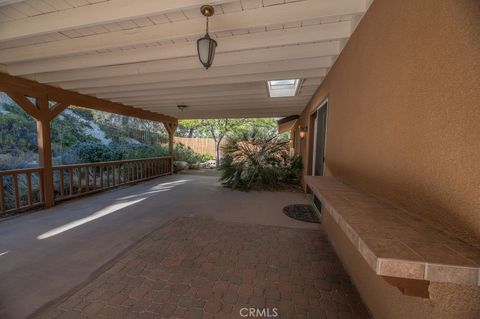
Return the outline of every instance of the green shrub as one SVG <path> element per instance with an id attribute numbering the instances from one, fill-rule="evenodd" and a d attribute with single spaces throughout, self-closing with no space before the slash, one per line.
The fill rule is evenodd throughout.
<path id="1" fill-rule="evenodd" d="M 192 165 L 204 162 L 213 159 L 213 156 L 209 154 L 200 154 L 195 152 L 189 147 L 181 143 L 175 143 L 174 147 L 173 156 L 174 160 L 177 161 L 184 161 Z"/>
<path id="2" fill-rule="evenodd" d="M 75 161 L 77 162 L 86 163 L 101 162 L 117 160 L 121 156 L 115 153 L 113 149 L 108 146 L 104 145 L 100 143 L 88 142 L 84 142 L 74 145 L 70 150 L 75 156 Z"/>
<path id="3" fill-rule="evenodd" d="M 0 171 L 3 170 L 21 169 L 25 168 L 36 167 L 38 166 L 38 156 L 37 152 L 29 152 L 17 151 L 16 153 L 12 153 L 4 154 L 0 153 Z"/>
<path id="4" fill-rule="evenodd" d="M 244 190 L 268 188 L 269 187 L 277 187 L 281 188 L 288 184 L 297 184 L 302 170 L 302 163 L 300 158 L 290 156 L 289 142 L 277 137 L 270 137 L 253 132 L 245 134 L 241 136 L 229 139 L 223 149 L 224 153 L 224 157 L 220 166 L 222 174 L 220 179 L 225 186 L 236 189 Z"/>
<path id="5" fill-rule="evenodd" d="M 128 159 L 145 158 L 165 156 L 168 156 L 168 148 L 159 145 L 137 144 L 124 144 L 116 146 L 122 154 L 122 159 Z"/>
<path id="6" fill-rule="evenodd" d="M 153 157 L 168 156 L 168 147 L 160 145 L 136 144 L 115 144 L 105 145 L 100 143 L 90 142 L 83 142 L 75 145 L 70 148 L 66 157 L 70 163 L 88 163 L 120 160 L 148 158 Z M 214 158 L 208 154 L 201 154 L 195 153 L 192 149 L 181 144 L 175 144 L 173 158 L 177 161 L 184 161 L 190 164 L 197 164 Z"/>
<path id="7" fill-rule="evenodd" d="M 23 152 L 36 152 L 38 148 L 37 143 L 36 125 L 35 120 L 19 107 L 11 104 L 3 104 L 2 108 L 7 112 L 0 114 L 0 153 L 9 154 L 15 154 Z"/>
<path id="8" fill-rule="evenodd" d="M 199 154 L 201 158 L 201 162 L 205 162 L 207 161 L 214 160 L 215 158 L 214 156 L 208 153 L 203 153 Z"/>
<path id="9" fill-rule="evenodd" d="M 168 150 L 164 147 L 157 145 L 133 144 L 117 144 L 105 145 L 100 143 L 88 142 L 84 142 L 75 145 L 69 150 L 73 154 L 74 162 L 88 163 L 121 160 L 147 158 L 151 157 L 168 156 Z"/>

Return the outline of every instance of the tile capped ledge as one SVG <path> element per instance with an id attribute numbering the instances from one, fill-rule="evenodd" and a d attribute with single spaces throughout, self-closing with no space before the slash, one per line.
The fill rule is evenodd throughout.
<path id="1" fill-rule="evenodd" d="M 405 294 L 423 297 L 428 297 L 428 286 L 430 282 L 449 283 L 480 286 L 480 250 L 453 237 L 442 230 L 434 227 L 418 216 L 394 206 L 383 199 L 364 193 L 334 177 L 305 176 L 305 180 L 309 188 L 322 203 L 322 212 L 329 214 L 370 267 L 377 275 L 381 276 L 389 283 L 397 287 Z"/>

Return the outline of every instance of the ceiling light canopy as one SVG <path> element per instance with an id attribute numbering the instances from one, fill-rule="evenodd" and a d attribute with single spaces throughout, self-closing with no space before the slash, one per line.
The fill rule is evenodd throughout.
<path id="1" fill-rule="evenodd" d="M 201 13 L 206 17 L 206 32 L 205 36 L 197 40 L 197 46 L 198 56 L 203 66 L 207 69 L 212 65 L 215 54 L 216 46 L 217 48 L 217 42 L 208 35 L 208 29 L 209 17 L 213 16 L 214 12 L 214 8 L 209 5 L 205 5 L 200 8 Z"/>
<path id="2" fill-rule="evenodd" d="M 271 98 L 280 97 L 291 97 L 296 95 L 299 87 L 300 79 L 289 79 L 285 80 L 272 80 L 267 82 L 268 93 Z"/>
<path id="3" fill-rule="evenodd" d="M 181 105 L 177 105 L 177 108 L 182 112 L 189 106 L 182 104 Z"/>

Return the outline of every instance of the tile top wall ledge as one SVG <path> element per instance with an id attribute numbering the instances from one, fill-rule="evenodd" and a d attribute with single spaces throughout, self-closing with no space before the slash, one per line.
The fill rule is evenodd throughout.
<path id="1" fill-rule="evenodd" d="M 440 229 L 434 227 L 424 220 L 373 195 L 364 193 L 334 177 L 305 176 L 305 180 L 308 186 L 321 202 L 323 206 L 322 212 L 326 211 L 339 226 L 353 245 L 377 275 L 383 276 L 425 281 L 480 286 L 480 250 L 448 235 Z"/>

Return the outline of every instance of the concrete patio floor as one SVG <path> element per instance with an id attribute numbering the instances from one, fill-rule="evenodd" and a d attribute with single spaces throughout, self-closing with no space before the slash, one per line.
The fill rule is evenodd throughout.
<path id="1" fill-rule="evenodd" d="M 330 247 L 326 242 L 321 226 L 292 220 L 281 213 L 281 208 L 287 204 L 309 202 L 306 194 L 296 193 L 254 192 L 245 193 L 222 188 L 215 176 L 177 175 L 160 178 L 139 184 L 67 202 L 52 208 L 13 218 L 0 222 L 0 318 L 25 318 L 47 304 L 73 291 L 81 285 L 89 282 L 94 286 L 106 265 L 112 265 L 112 260 L 138 253 L 138 249 L 151 239 L 146 234 L 158 235 L 162 230 L 161 226 L 169 222 L 167 228 L 180 220 L 201 220 L 200 226 L 206 220 L 230 227 L 247 227 L 256 235 L 264 233 L 276 234 L 276 229 L 285 229 L 294 236 L 310 230 L 311 236 L 317 236 L 324 247 Z M 345 292 L 348 303 L 358 304 L 359 300 L 350 284 L 344 284 L 341 292 Z M 343 269 L 334 255 L 328 252 L 329 260 L 333 259 L 336 269 Z M 228 237 L 232 245 L 239 245 L 244 241 L 236 237 Z M 343 311 L 346 315 L 362 309 L 349 306 L 351 311 Z M 200 234 L 202 229 L 213 229 L 207 225 L 193 231 Z M 345 273 L 341 270 L 342 282 L 347 282 Z M 311 249 L 305 256 L 314 256 Z M 274 236 L 265 240 L 278 240 Z M 196 242 L 185 234 L 191 243 Z M 211 235 L 215 237 L 215 231 L 210 231 Z M 154 312 L 145 315 L 158 315 Z M 113 264 L 113 269 L 120 267 Z"/>

